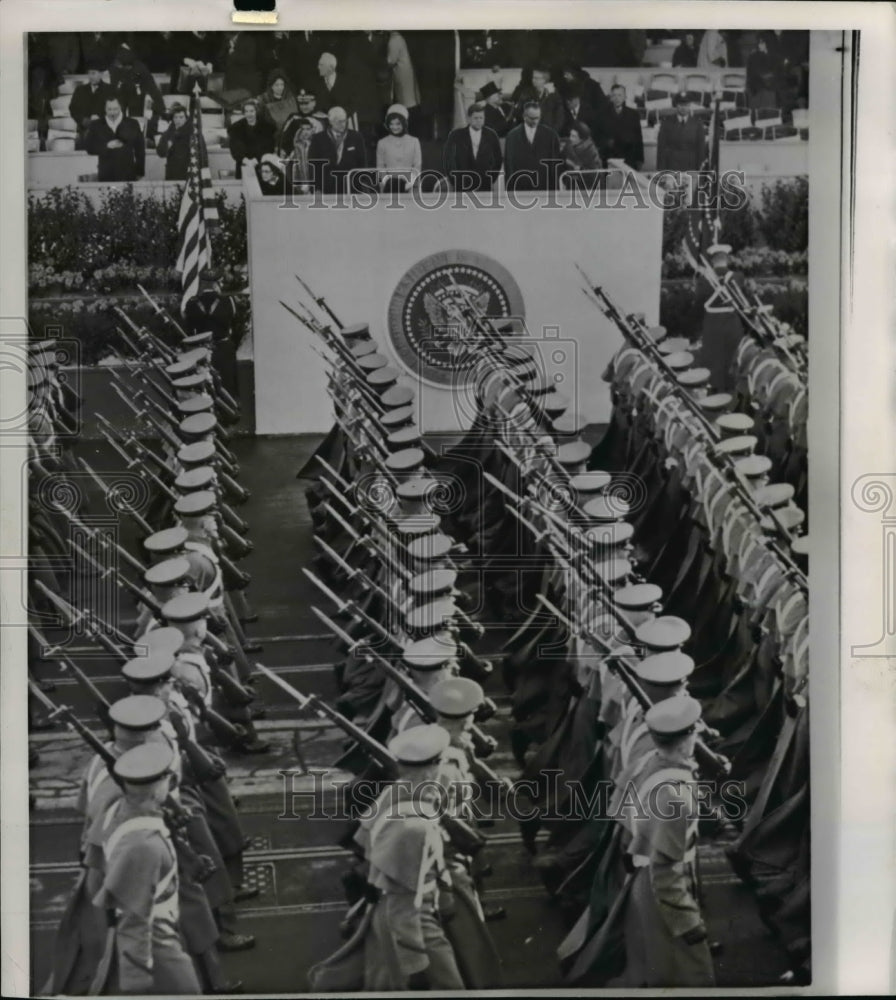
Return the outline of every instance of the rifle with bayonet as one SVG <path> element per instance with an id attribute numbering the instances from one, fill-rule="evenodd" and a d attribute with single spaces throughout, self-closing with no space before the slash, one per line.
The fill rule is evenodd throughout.
<path id="1" fill-rule="evenodd" d="M 339 329 L 344 329 L 343 325 L 336 315 L 326 302 L 324 296 L 316 296 L 304 280 L 300 276 L 296 274 L 296 279 L 306 293 L 315 303 L 318 307 L 326 312 Z"/>
<path id="2" fill-rule="evenodd" d="M 547 598 L 539 593 L 536 599 L 550 612 L 573 634 L 578 634 L 600 649 L 606 657 L 605 661 L 609 670 L 615 674 L 624 684 L 645 714 L 654 704 L 649 698 L 634 674 L 622 660 L 623 653 L 614 654 L 606 642 L 590 628 L 577 626 Z M 715 780 L 723 779 L 730 772 L 731 764 L 726 758 L 712 751 L 698 735 L 694 752 L 695 759 L 705 775 Z M 701 721 L 698 729 L 705 733 L 710 729 Z"/>
<path id="3" fill-rule="evenodd" d="M 191 878 L 200 882 L 206 881 L 217 869 L 210 857 L 197 853 L 187 837 L 186 829 L 192 818 L 192 813 L 169 793 L 162 805 L 163 817 L 178 853 L 178 860 L 186 865 Z M 113 781 L 123 789 L 124 783 L 114 770 L 117 759 L 110 749 L 78 718 L 70 707 L 56 704 L 40 690 L 39 686 L 29 679 L 28 683 L 31 693 L 48 711 L 50 720 L 60 719 L 103 761 Z"/>

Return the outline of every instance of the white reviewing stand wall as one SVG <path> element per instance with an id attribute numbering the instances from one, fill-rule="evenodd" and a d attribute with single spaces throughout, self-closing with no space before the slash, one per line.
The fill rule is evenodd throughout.
<path id="1" fill-rule="evenodd" d="M 523 298 L 526 325 L 549 376 L 589 422 L 606 422 L 611 410 L 609 387 L 600 377 L 622 341 L 619 332 L 585 296 L 577 262 L 625 311 L 643 313 L 649 325 L 658 322 L 663 209 L 646 203 L 646 179 L 614 160 L 617 180 L 644 193 L 624 200 L 620 207 L 570 207 L 570 193 L 520 193 L 517 201 L 538 206 L 527 210 L 513 207 L 506 193 L 500 193 L 497 208 L 454 207 L 454 194 L 438 207 L 425 208 L 409 195 L 401 196 L 401 207 L 382 197 L 371 208 L 313 206 L 313 196 L 295 197 L 295 207 L 285 207 L 282 199 L 261 195 L 252 171 L 244 179 L 247 208 L 255 367 L 256 426 L 258 434 L 289 434 L 327 431 L 333 422 L 324 361 L 316 352 L 323 344 L 280 304 L 304 301 L 296 273 L 325 300 L 344 324 L 367 322 L 381 353 L 401 372 L 400 382 L 417 387 L 419 428 L 425 432 L 452 432 L 466 429 L 473 415 L 472 405 L 460 404 L 457 388 L 426 383 L 399 356 L 388 329 L 390 300 L 406 273 L 430 255 L 453 250 L 483 255 L 512 276 Z M 439 196 L 428 193 L 419 197 L 431 205 Z"/>

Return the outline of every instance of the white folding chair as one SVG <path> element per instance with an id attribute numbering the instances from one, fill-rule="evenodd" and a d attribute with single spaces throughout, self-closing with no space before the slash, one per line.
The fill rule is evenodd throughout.
<path id="1" fill-rule="evenodd" d="M 809 109 L 798 109 L 794 108 L 792 112 L 792 125 L 798 129 L 809 127 Z"/>
<path id="2" fill-rule="evenodd" d="M 749 128 L 752 124 L 751 114 L 747 113 L 746 114 L 734 116 L 726 118 L 723 124 L 723 130 L 726 135 L 730 132 L 744 128 Z"/>
<path id="3" fill-rule="evenodd" d="M 651 76 L 648 86 L 648 91 L 661 91 L 671 98 L 671 96 L 680 91 L 680 81 L 678 75 L 667 73 L 656 73 Z"/>
<path id="4" fill-rule="evenodd" d="M 763 128 L 767 128 L 771 126 L 779 126 L 783 124 L 782 111 L 777 108 L 758 108 L 754 114 L 754 119 L 756 127 Z"/>
<path id="5" fill-rule="evenodd" d="M 55 117 L 66 117 L 68 114 L 71 97 L 69 94 L 50 99 L 50 104 L 52 112 Z"/>

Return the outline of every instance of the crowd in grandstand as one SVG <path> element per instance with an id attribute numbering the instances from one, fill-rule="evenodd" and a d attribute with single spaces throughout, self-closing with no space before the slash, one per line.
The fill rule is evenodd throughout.
<path id="1" fill-rule="evenodd" d="M 408 186 L 419 173 L 425 157 L 458 186 L 458 169 L 475 177 L 463 183 L 472 190 L 488 189 L 499 172 L 526 179 L 521 186 L 554 187 L 561 171 L 595 172 L 617 157 L 635 169 L 643 168 L 642 125 L 648 124 L 649 91 L 606 84 L 609 91 L 584 67 L 636 67 L 645 56 L 646 33 L 622 31 L 478 32 L 426 31 L 317 32 L 197 32 L 45 33 L 29 36 L 29 151 L 76 148 L 97 156 L 99 181 L 132 180 L 143 177 L 146 147 L 165 159 L 165 179 L 186 178 L 191 125 L 186 111 L 197 85 L 222 125 L 221 139 L 231 151 L 235 178 L 250 164 L 264 190 L 339 188 L 350 170 L 369 167 L 381 189 Z M 733 96 L 744 112 L 775 108 L 786 125 L 794 109 L 808 106 L 808 32 L 687 31 L 671 55 L 672 67 L 745 67 L 745 88 Z M 681 90 L 661 116 L 657 168 L 695 170 L 704 155 L 706 115 L 690 113 L 710 106 L 714 92 Z M 491 71 L 466 107 L 467 125 L 455 131 L 458 65 L 472 62 Z M 61 146 L 46 141 L 62 113 L 73 131 Z M 504 88 L 501 66 L 522 67 L 519 83 Z"/>

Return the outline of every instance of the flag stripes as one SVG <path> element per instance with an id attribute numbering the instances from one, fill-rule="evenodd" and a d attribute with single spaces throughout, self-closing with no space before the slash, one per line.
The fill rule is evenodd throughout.
<path id="1" fill-rule="evenodd" d="M 181 274 L 182 291 L 181 308 L 182 312 L 187 301 L 198 293 L 200 271 L 212 264 L 209 226 L 218 222 L 218 214 L 208 162 L 208 157 L 202 130 L 202 118 L 198 83 L 191 96 L 189 114 L 191 126 L 188 173 L 182 197 L 178 222 L 178 230 L 180 247 L 176 267 Z"/>

